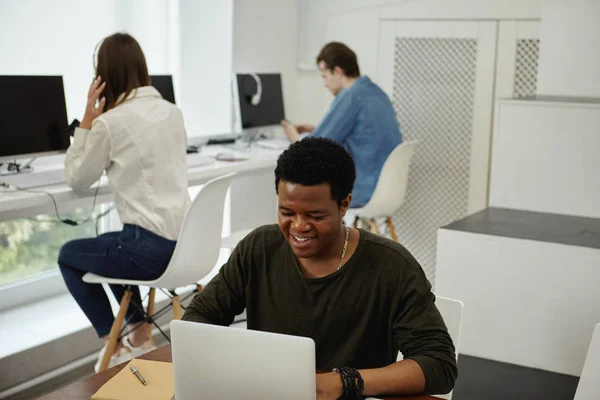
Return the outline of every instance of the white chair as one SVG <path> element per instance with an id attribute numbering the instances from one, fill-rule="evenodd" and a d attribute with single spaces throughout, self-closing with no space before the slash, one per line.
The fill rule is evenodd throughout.
<path id="1" fill-rule="evenodd" d="M 225 248 L 233 250 L 241 240 L 247 236 L 254 229 L 243 229 L 245 230 L 241 230 L 234 232 L 230 235 L 226 237 L 222 238 L 221 247 L 221 248 Z"/>
<path id="2" fill-rule="evenodd" d="M 574 400 L 596 400 L 600 399 L 600 324 L 596 324 L 582 372 L 575 395 Z"/>
<path id="3" fill-rule="evenodd" d="M 172 296 L 173 319 L 181 319 L 181 304 L 179 296 L 175 293 L 175 289 L 196 283 L 210 273 L 218 260 L 221 244 L 221 236 L 225 198 L 234 174 L 228 174 L 209 181 L 201 190 L 195 198 L 187 214 L 178 238 L 175 249 L 169 264 L 163 274 L 157 279 L 150 281 L 145 281 L 109 278 L 89 273 L 84 275 L 83 280 L 88 283 L 125 285 L 127 288 L 120 302 L 120 308 L 109 335 L 109 341 L 99 371 L 106 370 L 115 348 L 131 298 L 131 286 L 147 286 L 151 288 L 148 302 L 147 315 L 150 320 L 154 313 L 154 294 L 156 288 L 169 290 Z"/>
<path id="4" fill-rule="evenodd" d="M 458 358 L 459 347 L 462 323 L 462 317 L 464 305 L 461 301 L 443 297 L 436 296 L 436 305 L 446 325 L 449 334 L 454 344 L 456 357 Z M 452 396 L 452 392 L 445 395 L 434 395 L 438 398 L 450 400 Z M 399 352 L 398 360 L 402 360 L 403 356 Z"/>
<path id="5" fill-rule="evenodd" d="M 376 218 L 385 217 L 386 221 L 392 240 L 397 241 L 397 236 L 391 217 L 400 207 L 403 204 L 408 183 L 410 164 L 418 141 L 408 141 L 400 144 L 392 151 L 386 160 L 382 169 L 375 189 L 371 198 L 367 204 L 362 207 L 348 210 L 355 215 L 354 227 L 358 227 L 358 222 L 361 217 L 369 220 L 372 233 L 378 233 Z"/>
<path id="6" fill-rule="evenodd" d="M 458 300 L 437 296 L 436 299 L 436 305 L 442 316 L 447 327 L 450 336 L 454 344 L 456 357 L 458 358 L 459 347 L 462 324 L 462 317 L 464 306 L 463 302 Z M 452 392 L 445 395 L 435 395 L 440 398 L 450 400 L 452 396 Z"/>

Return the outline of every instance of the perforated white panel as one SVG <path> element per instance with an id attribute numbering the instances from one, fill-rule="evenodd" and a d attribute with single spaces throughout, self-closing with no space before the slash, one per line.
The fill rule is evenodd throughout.
<path id="1" fill-rule="evenodd" d="M 540 41 L 539 39 L 518 39 L 517 42 L 516 62 L 514 88 L 514 97 L 521 97 L 532 96 L 536 94 Z"/>
<path id="2" fill-rule="evenodd" d="M 396 38 L 394 76 L 393 101 L 405 140 L 419 140 L 412 164 L 405 202 L 393 219 L 398 231 L 399 241 L 419 260 L 430 282 L 435 285 L 435 264 L 437 233 L 438 228 L 467 215 L 469 175 L 477 51 L 477 39 L 425 38 Z"/>

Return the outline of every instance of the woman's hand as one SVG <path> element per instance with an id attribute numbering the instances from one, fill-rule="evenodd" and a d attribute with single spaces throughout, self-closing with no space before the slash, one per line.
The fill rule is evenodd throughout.
<path id="1" fill-rule="evenodd" d="M 103 113 L 104 108 L 106 100 L 105 97 L 99 98 L 100 95 L 104 89 L 106 82 L 102 82 L 101 77 L 99 76 L 93 80 L 88 92 L 88 99 L 83 119 L 80 125 L 80 128 L 90 130 L 93 122 L 97 117 Z"/>

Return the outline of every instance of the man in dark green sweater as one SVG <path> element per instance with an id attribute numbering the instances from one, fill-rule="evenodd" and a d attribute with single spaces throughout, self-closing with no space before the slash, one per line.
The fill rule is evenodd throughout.
<path id="1" fill-rule="evenodd" d="M 454 347 L 443 320 L 434 303 L 435 297 L 421 267 L 411 254 L 400 244 L 374 234 L 344 226 L 343 218 L 349 206 L 355 175 L 353 160 L 343 147 L 327 139 L 307 138 L 292 145 L 280 155 L 275 172 L 275 182 L 279 208 L 278 224 L 258 228 L 241 241 L 219 273 L 193 300 L 186 309 L 183 320 L 230 326 L 236 316 L 246 309 L 248 329 L 309 337 L 316 341 L 316 370 L 325 371 L 347 366 L 343 371 L 317 374 L 317 399 L 338 399 L 345 393 L 360 391 L 359 382 L 364 381 L 363 396 L 386 394 L 447 393 L 453 388 L 457 373 Z M 396 363 L 398 351 L 402 352 L 404 359 Z M 342 379 L 342 373 L 351 375 L 351 381 Z"/>

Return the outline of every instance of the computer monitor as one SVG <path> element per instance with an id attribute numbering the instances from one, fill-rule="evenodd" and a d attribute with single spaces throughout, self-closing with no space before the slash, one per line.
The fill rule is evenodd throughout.
<path id="1" fill-rule="evenodd" d="M 12 76 L 0 75 L 0 160 L 8 160 L 33 156 L 63 152 L 69 147 L 70 142 L 69 138 L 67 116 L 62 76 Z"/>
<path id="2" fill-rule="evenodd" d="M 173 81 L 171 75 L 151 75 L 150 77 L 152 86 L 156 88 L 164 99 L 174 104 L 176 103 L 175 100 Z"/>
<path id="3" fill-rule="evenodd" d="M 234 100 L 236 107 L 237 130 L 245 130 L 276 125 L 279 125 L 281 120 L 285 119 L 281 79 L 281 74 L 271 73 L 273 74 L 236 74 L 234 78 Z"/>

